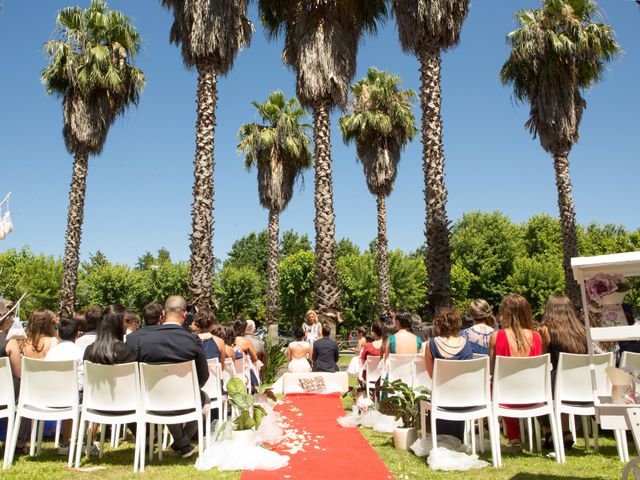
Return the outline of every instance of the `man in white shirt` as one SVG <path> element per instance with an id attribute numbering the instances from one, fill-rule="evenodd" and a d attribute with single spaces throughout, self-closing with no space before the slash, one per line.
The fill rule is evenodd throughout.
<path id="1" fill-rule="evenodd" d="M 75 343 L 78 330 L 78 326 L 75 320 L 67 318 L 62 318 L 58 327 L 60 342 L 49 350 L 44 358 L 47 360 L 76 360 L 78 367 L 78 382 L 79 390 L 83 391 L 83 355 L 82 351 Z"/>
<path id="2" fill-rule="evenodd" d="M 84 352 L 88 346 L 95 342 L 97 327 L 102 315 L 102 308 L 95 306 L 91 306 L 85 313 L 85 319 L 86 327 L 82 336 L 77 339 L 76 343 L 77 347 L 81 350 L 82 354 L 81 359 L 84 355 Z"/>

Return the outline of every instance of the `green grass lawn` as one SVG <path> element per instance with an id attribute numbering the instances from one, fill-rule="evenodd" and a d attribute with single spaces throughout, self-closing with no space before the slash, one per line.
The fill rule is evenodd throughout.
<path id="1" fill-rule="evenodd" d="M 418 458 L 414 454 L 395 449 L 391 434 L 378 433 L 362 427 L 361 432 L 389 468 L 396 480 L 431 479 L 443 479 L 452 480 L 477 478 L 490 479 L 529 480 L 619 479 L 624 465 L 618 459 L 614 440 L 608 436 L 600 438 L 600 452 L 585 452 L 582 440 L 572 450 L 567 452 L 567 463 L 561 466 L 544 454 L 531 454 L 524 452 L 515 456 L 507 453 L 507 448 L 503 448 L 503 467 L 497 470 L 490 466 L 483 469 L 466 472 L 435 472 L 429 469 L 425 458 Z M 113 451 L 107 446 L 102 460 L 92 456 L 89 460 L 83 459 L 81 467 L 106 467 L 102 470 L 91 472 L 79 472 L 66 470 L 66 457 L 56 455 L 52 442 L 43 444 L 44 450 L 40 456 L 32 458 L 25 455 L 17 457 L 12 468 L 7 471 L 0 471 L 0 478 L 25 480 L 40 479 L 66 479 L 70 478 L 111 480 L 141 477 L 133 474 L 133 443 L 124 441 L 117 450 Z M 157 459 L 145 467 L 144 479 L 202 479 L 239 480 L 240 472 L 197 471 L 193 466 L 195 459 L 165 458 L 161 464 Z M 350 412 L 352 402 L 350 396 L 343 399 L 344 407 Z M 351 356 L 342 356 L 339 363 L 343 366 L 347 366 Z M 490 451 L 480 457 L 491 463 Z M 356 380 L 351 377 L 351 384 Z"/>

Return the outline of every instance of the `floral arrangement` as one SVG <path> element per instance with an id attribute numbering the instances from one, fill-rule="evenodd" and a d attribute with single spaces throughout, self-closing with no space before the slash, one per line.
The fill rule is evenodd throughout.
<path id="1" fill-rule="evenodd" d="M 373 401 L 365 394 L 358 397 L 355 405 L 357 409 L 359 414 L 363 414 L 367 412 L 373 405 Z"/>
<path id="2" fill-rule="evenodd" d="M 604 297 L 616 292 L 621 293 L 627 293 L 631 288 L 629 280 L 621 274 L 609 274 L 599 273 L 586 281 L 585 287 L 590 310 L 597 312 L 601 311 L 604 304 Z"/>

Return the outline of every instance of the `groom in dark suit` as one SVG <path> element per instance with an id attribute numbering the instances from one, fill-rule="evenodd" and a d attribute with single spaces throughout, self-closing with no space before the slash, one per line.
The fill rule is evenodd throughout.
<path id="1" fill-rule="evenodd" d="M 186 317 L 187 302 L 182 296 L 171 296 L 166 300 L 163 314 L 164 318 L 163 324 L 154 329 L 139 339 L 138 356 L 138 361 L 153 364 L 164 364 L 179 363 L 194 360 L 196 368 L 199 386 L 202 387 L 206 382 L 209 376 L 209 370 L 205 354 L 200 339 L 182 327 Z M 193 421 L 183 425 L 167 425 L 175 441 L 169 449 L 185 458 L 190 456 L 196 451 L 190 442 L 197 436 L 197 423 Z M 203 404 L 208 403 L 208 399 L 205 393 L 201 392 Z"/>
<path id="2" fill-rule="evenodd" d="M 331 330 L 327 324 L 322 324 L 322 336 L 323 337 L 313 342 L 312 359 L 313 365 L 312 372 L 335 372 L 339 371 L 337 364 L 339 357 L 339 350 L 336 342 L 330 338 Z"/>

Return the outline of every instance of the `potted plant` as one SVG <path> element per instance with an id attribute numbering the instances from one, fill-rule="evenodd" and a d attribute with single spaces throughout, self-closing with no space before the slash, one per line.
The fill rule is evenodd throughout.
<path id="1" fill-rule="evenodd" d="M 231 378 L 227 384 L 228 399 L 236 414 L 232 421 L 233 423 L 233 429 L 231 432 L 231 440 L 249 445 L 255 445 L 256 431 L 259 427 L 266 412 L 262 406 L 255 404 L 253 395 L 246 393 L 246 388 L 240 378 Z"/>
<path id="2" fill-rule="evenodd" d="M 402 427 L 394 427 L 394 444 L 396 448 L 407 451 L 417 438 L 417 426 L 419 422 L 420 401 L 427 400 L 426 391 L 423 386 L 415 390 L 399 379 L 390 383 L 385 379 L 383 385 L 380 389 L 383 395 L 379 403 L 379 411 L 386 415 L 390 415 L 402 420 Z"/>

